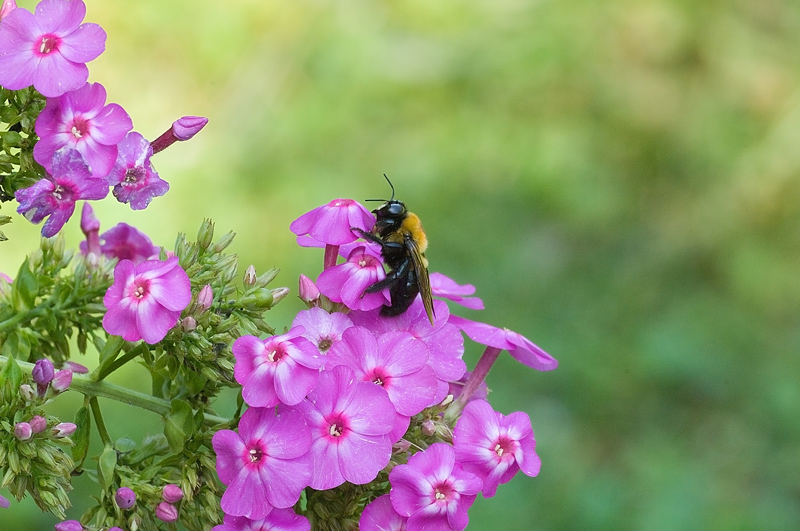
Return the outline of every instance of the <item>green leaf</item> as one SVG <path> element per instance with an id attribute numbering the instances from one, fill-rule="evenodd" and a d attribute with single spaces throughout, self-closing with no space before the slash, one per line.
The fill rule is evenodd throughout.
<path id="1" fill-rule="evenodd" d="M 35 300 L 39 288 L 38 281 L 30 268 L 27 257 L 20 268 L 12 285 L 12 301 L 16 309 L 21 310 L 31 310 L 35 305 Z"/>
<path id="2" fill-rule="evenodd" d="M 191 407 L 186 401 L 179 399 L 173 399 L 171 402 L 171 410 L 169 414 L 165 416 L 165 423 L 164 434 L 166 437 L 171 451 L 177 453 L 183 450 L 185 442 L 194 432 L 193 412 Z"/>
<path id="3" fill-rule="evenodd" d="M 86 407 L 82 407 L 76 412 L 75 419 L 75 423 L 77 427 L 76 431 L 71 437 L 74 443 L 72 450 L 73 459 L 77 463 L 83 463 L 88 451 L 90 438 L 91 419 L 90 410 Z"/>
<path id="4" fill-rule="evenodd" d="M 16 393 L 22 382 L 23 375 L 19 366 L 14 358 L 10 357 L 0 373 L 0 386 L 7 386 L 12 392 Z"/>
<path id="5" fill-rule="evenodd" d="M 98 462 L 98 481 L 104 490 L 109 490 L 113 484 L 113 479 L 117 461 L 117 454 L 113 447 L 107 444 L 99 457 Z"/>

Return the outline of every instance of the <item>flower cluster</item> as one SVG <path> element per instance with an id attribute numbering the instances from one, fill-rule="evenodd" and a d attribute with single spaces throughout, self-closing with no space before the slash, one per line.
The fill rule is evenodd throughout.
<path id="1" fill-rule="evenodd" d="M 48 238 L 58 233 L 74 211 L 76 200 L 102 200 L 112 191 L 116 199 L 136 210 L 145 209 L 153 198 L 164 195 L 170 186 L 160 178 L 151 163 L 151 156 L 177 140 L 188 140 L 206 124 L 208 119 L 190 116 L 180 119 L 152 145 L 140 133 L 133 131 L 133 121 L 120 104 L 107 103 L 106 89 L 99 83 L 89 83 L 87 63 L 98 57 L 105 49 L 106 33 L 98 24 L 82 23 L 87 9 L 82 0 L 41 0 L 33 13 L 10 2 L 3 3 L 0 31 L 0 86 L 10 90 L 21 91 L 31 86 L 47 100 L 35 120 L 35 127 L 30 136 L 33 158 L 46 172 L 32 185 L 16 190 L 19 212 L 36 224 L 47 218 L 41 233 Z"/>
<path id="2" fill-rule="evenodd" d="M 263 339 L 243 335 L 233 345 L 236 381 L 242 385 L 242 396 L 249 409 L 242 415 L 237 431 L 221 430 L 212 437 L 219 477 L 227 487 L 220 504 L 227 517 L 214 531 L 268 528 L 270 519 L 292 519 L 291 529 L 310 529 L 311 523 L 301 514 L 291 513 L 303 497 L 315 529 L 333 529 L 349 520 L 365 531 L 390 529 L 462 531 L 468 524 L 468 510 L 479 492 L 490 498 L 519 471 L 533 477 L 541 466 L 529 417 L 520 411 L 507 416 L 495 411 L 485 399 L 485 375 L 502 350 L 508 350 L 517 361 L 539 370 L 555 369 L 557 361 L 519 334 L 451 315 L 446 302 L 435 300 L 435 319 L 431 325 L 420 297 L 400 316 L 384 317 L 378 309 L 392 301 L 388 290 L 364 292 L 385 277 L 381 251 L 369 242 L 358 242 L 355 229 L 371 230 L 375 218 L 356 201 L 339 199 L 301 216 L 291 226 L 302 246 L 325 247 L 324 269 L 315 283 L 305 275 L 300 278 L 300 297 L 310 307 L 298 313 L 289 332 Z M 431 274 L 433 295 L 477 309 L 484 307 L 471 285 L 463 286 L 438 273 Z M 463 334 L 488 347 L 472 374 L 465 372 Z M 348 509 L 336 512 L 332 498 Z M 338 254 L 346 260 L 337 264 Z"/>

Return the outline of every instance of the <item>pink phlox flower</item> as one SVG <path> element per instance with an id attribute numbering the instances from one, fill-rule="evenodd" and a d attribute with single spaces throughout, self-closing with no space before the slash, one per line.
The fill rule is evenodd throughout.
<path id="1" fill-rule="evenodd" d="M 2 5 L 0 8 L 0 21 L 4 18 L 13 10 L 17 8 L 15 0 L 3 0 Z"/>
<path id="2" fill-rule="evenodd" d="M 36 6 L 34 14 L 23 8 L 17 8 L 14 2 L 3 2 L 0 30 L 0 85 L 11 90 L 18 90 L 33 85 L 35 89 L 48 98 L 60 96 L 66 92 L 80 88 L 88 80 L 88 69 L 85 63 L 97 58 L 105 48 L 106 33 L 99 25 L 91 23 L 81 24 L 87 11 L 83 0 L 43 0 Z"/>
<path id="3" fill-rule="evenodd" d="M 414 337 L 423 341 L 429 348 L 429 363 L 438 378 L 438 388 L 432 404 L 441 402 L 447 395 L 449 390 L 448 382 L 460 379 L 466 371 L 466 365 L 462 358 L 464 351 L 464 339 L 456 327 L 447 322 L 450 315 L 446 302 L 434 300 L 435 315 L 434 326 L 430 324 L 421 299 L 418 297 L 411 305 L 407 311 L 400 315 L 389 317 L 380 316 L 379 311 L 361 312 L 353 312 L 349 314 L 354 324 L 368 328 L 377 334 L 393 331 L 408 332 Z"/>
<path id="4" fill-rule="evenodd" d="M 93 177 L 82 155 L 74 149 L 66 147 L 54 152 L 50 169 L 50 175 L 38 181 L 30 187 L 18 190 L 15 195 L 19 204 L 17 211 L 25 216 L 30 222 L 37 223 L 49 216 L 42 228 L 42 236 L 51 237 L 58 233 L 74 211 L 76 201 L 84 199 L 102 199 L 108 194 L 108 188 L 104 180 Z"/>
<path id="5" fill-rule="evenodd" d="M 322 294 L 328 297 L 331 301 L 344 304 L 350 309 L 363 311 L 379 308 L 391 301 L 388 288 L 374 293 L 365 293 L 366 288 L 385 278 L 385 272 L 382 261 L 367 251 L 364 246 L 357 246 L 350 254 L 346 262 L 329 268 L 321 272 L 317 280 L 317 286 Z"/>
<path id="6" fill-rule="evenodd" d="M 467 404 L 454 430 L 453 443 L 457 459 L 465 469 L 479 476 L 483 481 L 482 495 L 488 498 L 494 496 L 498 485 L 508 483 L 519 470 L 532 477 L 538 475 L 541 465 L 541 460 L 535 451 L 535 441 L 530 419 L 525 412 L 516 412 L 506 416 L 494 411 L 489 403 L 483 400 L 474 400 Z"/>
<path id="7" fill-rule="evenodd" d="M 430 278 L 431 288 L 433 295 L 442 298 L 451 300 L 463 306 L 471 309 L 480 310 L 484 309 L 483 301 L 477 297 L 471 297 L 467 296 L 475 293 L 475 286 L 470 284 L 460 285 L 450 278 L 441 273 L 435 272 L 430 272 Z"/>
<path id="8" fill-rule="evenodd" d="M 221 481 L 228 487 L 221 500 L 221 508 L 227 514 L 233 516 L 243 516 L 253 520 L 265 519 L 274 507 L 281 509 L 292 507 L 298 500 L 302 491 L 308 484 L 311 472 L 307 455 L 311 445 L 310 431 L 302 414 L 294 409 L 275 412 L 274 408 L 260 408 L 250 407 L 241 417 L 237 432 L 222 429 L 213 435 L 212 444 L 217 457 L 217 472 Z"/>
<path id="9" fill-rule="evenodd" d="M 310 521 L 305 517 L 297 514 L 291 509 L 279 509 L 275 508 L 265 518 L 257 520 L 252 520 L 245 517 L 238 517 L 226 515 L 223 520 L 223 524 L 215 526 L 211 531 L 310 531 L 311 527 Z"/>
<path id="10" fill-rule="evenodd" d="M 154 344 L 162 340 L 179 319 L 181 312 L 191 302 L 191 284 L 188 276 L 178 262 L 178 257 L 172 257 L 165 261 L 149 260 L 137 265 L 129 260 L 121 260 L 116 266 L 114 272 L 114 282 L 105 294 L 103 301 L 108 310 L 103 319 L 103 327 L 109 334 L 122 336 L 126 341 L 137 341 L 141 339 L 150 344 Z"/>
<path id="11" fill-rule="evenodd" d="M 326 354 L 331 348 L 342 340 L 342 335 L 344 331 L 353 326 L 351 321 L 345 314 L 338 312 L 330 313 L 318 307 L 314 307 L 307 310 L 298 312 L 293 322 L 292 326 L 302 326 L 304 330 L 302 336 L 312 342 L 322 354 Z"/>
<path id="12" fill-rule="evenodd" d="M 328 356 L 327 369 L 342 364 L 352 369 L 358 380 L 377 384 L 385 389 L 397 412 L 403 415 L 412 416 L 420 412 L 431 403 L 437 390 L 437 379 L 433 370 L 428 364 L 429 351 L 427 345 L 406 332 L 388 332 L 377 337 L 368 329 L 361 327 L 352 327 L 344 331 L 341 343 L 334 346 Z"/>
<path id="13" fill-rule="evenodd" d="M 312 463 L 312 475 L 310 486 L 317 490 L 331 489 L 347 481 L 356 484 L 364 484 L 373 480 L 388 463 L 391 456 L 392 443 L 388 434 L 393 430 L 395 422 L 395 410 L 384 389 L 371 383 L 358 381 L 352 371 L 343 365 L 321 372 L 317 386 L 298 407 L 305 415 L 312 432 L 312 446 L 310 452 Z"/>
<path id="14" fill-rule="evenodd" d="M 359 521 L 359 531 L 406 531 L 407 527 L 406 523 L 407 519 L 396 512 L 392 506 L 390 496 L 387 494 L 379 497 L 372 501 L 364 508 Z"/>
<path id="15" fill-rule="evenodd" d="M 516 360 L 525 365 L 541 371 L 547 371 L 555 369 L 559 362 L 539 347 L 520 334 L 507 329 L 501 329 L 488 324 L 473 321 L 457 316 L 451 315 L 448 321 L 460 329 L 474 341 L 487 346 L 508 351 Z"/>
<path id="16" fill-rule="evenodd" d="M 133 210 L 141 210 L 147 207 L 154 197 L 163 196 L 169 189 L 169 184 L 161 179 L 153 167 L 150 159 L 153 153 L 151 145 L 140 133 L 133 131 L 127 134 L 123 140 L 119 142 L 117 158 L 112 169 L 106 178 L 109 185 L 113 187 L 113 193 L 117 200 L 123 203 L 128 203 Z"/>
<path id="17" fill-rule="evenodd" d="M 365 231 L 370 231 L 375 223 L 375 217 L 362 205 L 355 200 L 347 199 L 336 199 L 304 214 L 291 223 L 290 230 L 298 236 L 309 235 L 314 239 L 327 245 L 343 245 L 357 240 L 360 236 L 352 232 L 351 227 L 359 228 Z"/>
<path id="18" fill-rule="evenodd" d="M 253 336 L 242 336 L 235 341 L 232 348 L 235 358 L 234 375 L 237 382 L 243 386 L 242 395 L 244 400 L 248 405 L 256 407 L 272 407 L 282 403 L 288 405 L 295 405 L 301 402 L 317 383 L 320 368 L 325 360 L 311 341 L 302 336 L 305 327 L 295 326 L 287 333 L 262 340 Z"/>
<path id="19" fill-rule="evenodd" d="M 68 146 L 78 150 L 84 157 L 95 178 L 104 178 L 110 172 L 117 158 L 118 145 L 132 128 L 132 121 L 123 108 L 117 104 L 105 104 L 106 92 L 103 86 L 98 83 L 87 83 L 80 88 L 56 98 L 48 98 L 45 106 L 35 123 L 35 130 L 40 139 L 33 148 L 34 159 L 47 169 L 51 170 L 53 155 L 59 149 Z"/>
<path id="20" fill-rule="evenodd" d="M 160 253 L 160 247 L 154 245 L 148 236 L 134 227 L 123 223 L 119 223 L 114 227 L 103 233 L 100 237 L 101 244 L 100 249 L 105 256 L 122 260 L 126 259 L 131 261 L 137 265 L 149 259 L 157 258 Z"/>
<path id="21" fill-rule="evenodd" d="M 393 507 L 399 514 L 408 518 L 407 527 L 409 531 L 424 530 L 461 531 L 468 526 L 468 511 L 482 487 L 482 481 L 478 476 L 463 469 L 456 459 L 453 447 L 445 443 L 435 443 L 426 449 L 411 456 L 407 464 L 394 467 L 389 475 L 391 486 L 390 497 Z"/>

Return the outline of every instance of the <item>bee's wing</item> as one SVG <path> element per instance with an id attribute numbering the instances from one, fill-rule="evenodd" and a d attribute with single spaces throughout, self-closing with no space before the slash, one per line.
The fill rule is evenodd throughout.
<path id="1" fill-rule="evenodd" d="M 420 293 L 426 313 L 433 326 L 435 316 L 429 275 L 425 258 L 413 238 L 407 235 L 404 239 L 405 245 L 408 251 L 415 272 Z"/>

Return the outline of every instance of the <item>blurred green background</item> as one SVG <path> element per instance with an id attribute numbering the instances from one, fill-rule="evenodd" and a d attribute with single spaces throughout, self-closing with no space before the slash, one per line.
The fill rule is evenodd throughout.
<path id="1" fill-rule="evenodd" d="M 237 231 L 233 249 L 245 265 L 282 268 L 277 284 L 296 288 L 298 274 L 318 275 L 321 253 L 296 247 L 287 225 L 302 213 L 339 196 L 359 199 L 389 196 L 383 173 L 392 177 L 399 198 L 422 217 L 429 236 L 431 269 L 476 286 L 488 309 L 455 312 L 523 333 L 561 361 L 554 373 L 524 370 L 509 357 L 502 357 L 489 377 L 494 407 L 505 413 L 523 409 L 531 416 L 543 465 L 538 478 L 517 477 L 491 500 L 478 499 L 470 513 L 470 530 L 543 530 L 800 529 L 800 280 L 800 4 L 795 0 L 627 0 L 295 1 L 232 0 L 221 2 L 88 0 L 87 21 L 100 23 L 109 33 L 106 53 L 90 65 L 91 77 L 132 115 L 136 129 L 152 140 L 180 115 L 207 115 L 211 122 L 198 138 L 157 155 L 153 162 L 172 190 L 141 213 L 107 199 L 95 207 L 105 229 L 123 220 L 141 228 L 159 244 L 171 246 L 177 231 L 195 234 L 203 217 L 214 218 L 218 232 Z M 0 270 L 13 274 L 40 230 L 20 218 L 3 229 L 12 241 L 0 244 Z M 55 520 L 26 503 L 0 513 L 1 529 L 49 530 Z M 130 410 L 107 403 L 115 436 L 134 435 Z M 271 324 L 283 328 L 302 305 L 290 297 L 275 310 Z M 77 216 L 63 230 L 73 246 L 81 239 Z M 481 350 L 469 344 L 466 359 L 472 368 Z M 158 431 L 159 420 L 143 414 L 141 422 Z M 88 490 L 72 496 L 79 507 Z"/>

